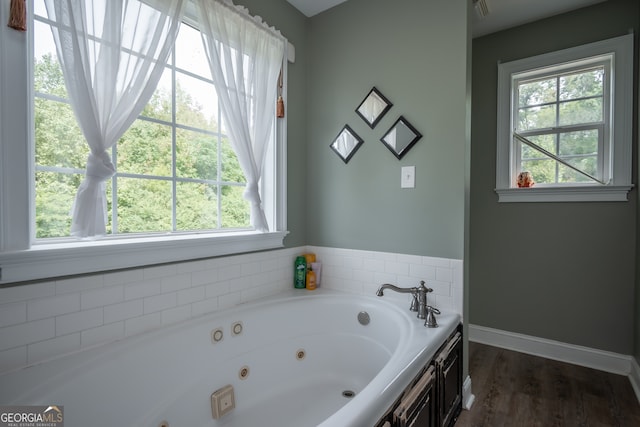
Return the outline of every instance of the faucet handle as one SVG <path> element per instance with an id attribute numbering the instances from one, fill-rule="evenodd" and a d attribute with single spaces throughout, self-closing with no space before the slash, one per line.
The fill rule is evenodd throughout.
<path id="1" fill-rule="evenodd" d="M 419 311 L 418 310 L 419 305 L 418 294 L 415 290 L 413 293 L 412 291 L 412 301 L 410 307 L 410 311 L 415 312 Z"/>
<path id="2" fill-rule="evenodd" d="M 437 321 L 435 317 L 435 314 L 441 314 L 441 313 L 438 309 L 431 306 L 427 306 L 427 314 L 426 319 L 424 325 L 425 326 L 429 328 L 434 328 L 438 327 Z"/>
<path id="3" fill-rule="evenodd" d="M 423 280 L 420 281 L 419 289 L 423 290 L 428 293 L 433 292 L 433 289 L 425 286 L 426 282 Z"/>

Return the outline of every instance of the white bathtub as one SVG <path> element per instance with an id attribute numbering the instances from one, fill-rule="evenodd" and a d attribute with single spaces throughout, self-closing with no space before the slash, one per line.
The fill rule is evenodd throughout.
<path id="1" fill-rule="evenodd" d="M 246 304 L 187 322 L 67 356 L 0 376 L 0 405 L 64 405 L 64 427 L 131 426 L 157 427 L 163 422 L 172 427 L 333 426 L 373 426 L 459 323 L 459 316 L 453 313 L 438 315 L 439 328 L 429 329 L 408 310 L 408 302 L 391 297 L 361 296 L 320 289 L 316 291 L 294 290 L 254 303 Z M 229 384 L 234 387 L 235 409 L 216 420 L 211 416 L 211 393 Z M 371 322 L 365 326 L 359 323 L 357 314 L 366 310 Z M 223 340 L 213 343 L 211 332 L 222 329 Z M 242 332 L 234 336 L 231 326 L 241 321 Z M 354 397 L 343 397 L 343 391 L 353 391 Z M 248 368 L 246 378 L 240 379 L 242 368 Z"/>

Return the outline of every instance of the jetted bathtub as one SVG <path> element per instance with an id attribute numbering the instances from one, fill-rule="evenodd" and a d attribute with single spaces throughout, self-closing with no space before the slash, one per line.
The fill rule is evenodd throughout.
<path id="1" fill-rule="evenodd" d="M 315 291 L 293 290 L 257 302 L 245 304 L 183 323 L 80 352 L 0 376 L 0 405 L 64 405 L 64 427 L 130 426 L 163 427 L 279 426 L 369 427 L 375 424 L 461 321 L 456 313 L 438 315 L 439 328 L 428 328 L 408 309 L 409 301 L 395 296 L 364 296 L 319 289 Z M 213 419 L 212 404 L 224 415 Z"/>

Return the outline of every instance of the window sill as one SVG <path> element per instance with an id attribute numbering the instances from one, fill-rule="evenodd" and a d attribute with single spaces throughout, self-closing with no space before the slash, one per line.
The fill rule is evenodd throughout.
<path id="1" fill-rule="evenodd" d="M 268 233 L 246 232 L 197 235 L 170 236 L 153 238 L 138 238 L 114 241 L 105 240 L 39 245 L 35 245 L 28 250 L 0 253 L 0 284 L 4 284 L 121 269 L 235 254 L 280 248 L 284 246 L 283 240 L 288 231 L 280 231 Z"/>
<path id="2" fill-rule="evenodd" d="M 502 203 L 525 202 L 613 202 L 628 201 L 627 195 L 634 185 L 625 185 L 621 186 L 600 186 L 596 187 L 590 186 L 558 187 L 507 188 L 497 188 L 495 190 L 498 195 L 498 202 Z"/>

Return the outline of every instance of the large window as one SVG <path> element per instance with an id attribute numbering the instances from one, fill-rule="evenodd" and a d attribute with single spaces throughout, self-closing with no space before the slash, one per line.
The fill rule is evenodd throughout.
<path id="1" fill-rule="evenodd" d="M 499 92 L 497 189 L 501 201 L 626 200 L 626 194 L 630 187 L 631 130 L 632 54 L 632 36 L 624 36 L 616 39 L 499 65 Z M 517 186 L 517 176 L 528 171 L 535 183 L 533 187 L 522 189 Z"/>
<path id="2" fill-rule="evenodd" d="M 114 235 L 144 233 L 249 228 L 249 205 L 243 197 L 245 178 L 226 134 L 199 31 L 183 23 L 169 63 L 151 100 L 135 123 L 112 149 L 111 155 L 117 174 L 107 183 L 108 209 L 107 233 Z M 43 3 L 36 2 L 34 33 L 35 197 L 35 238 L 68 237 L 71 221 L 69 214 L 78 187 L 83 177 L 89 149 L 77 124 L 67 98 L 62 71 L 56 58 L 55 47 Z"/>
<path id="3" fill-rule="evenodd" d="M 79 185 L 85 173 L 89 149 L 73 113 L 58 60 L 46 12 L 41 1 L 30 1 L 28 33 L 19 33 L 3 25 L 0 31 L 0 284 L 247 252 L 282 247 L 286 232 L 286 117 L 276 120 L 266 153 L 259 185 L 268 229 L 260 231 L 251 226 L 252 205 L 243 198 L 248 183 L 230 142 L 229 129 L 223 117 L 195 16 L 187 14 L 161 79 L 148 104 L 110 152 L 117 173 L 107 181 L 107 237 L 100 240 L 78 240 L 70 236 L 70 211 Z M 282 96 L 286 99 L 287 67 L 282 68 Z M 0 21 L 7 22 L 8 6 L 0 8 Z M 195 12 L 195 5 L 191 2 L 188 11 Z"/>

